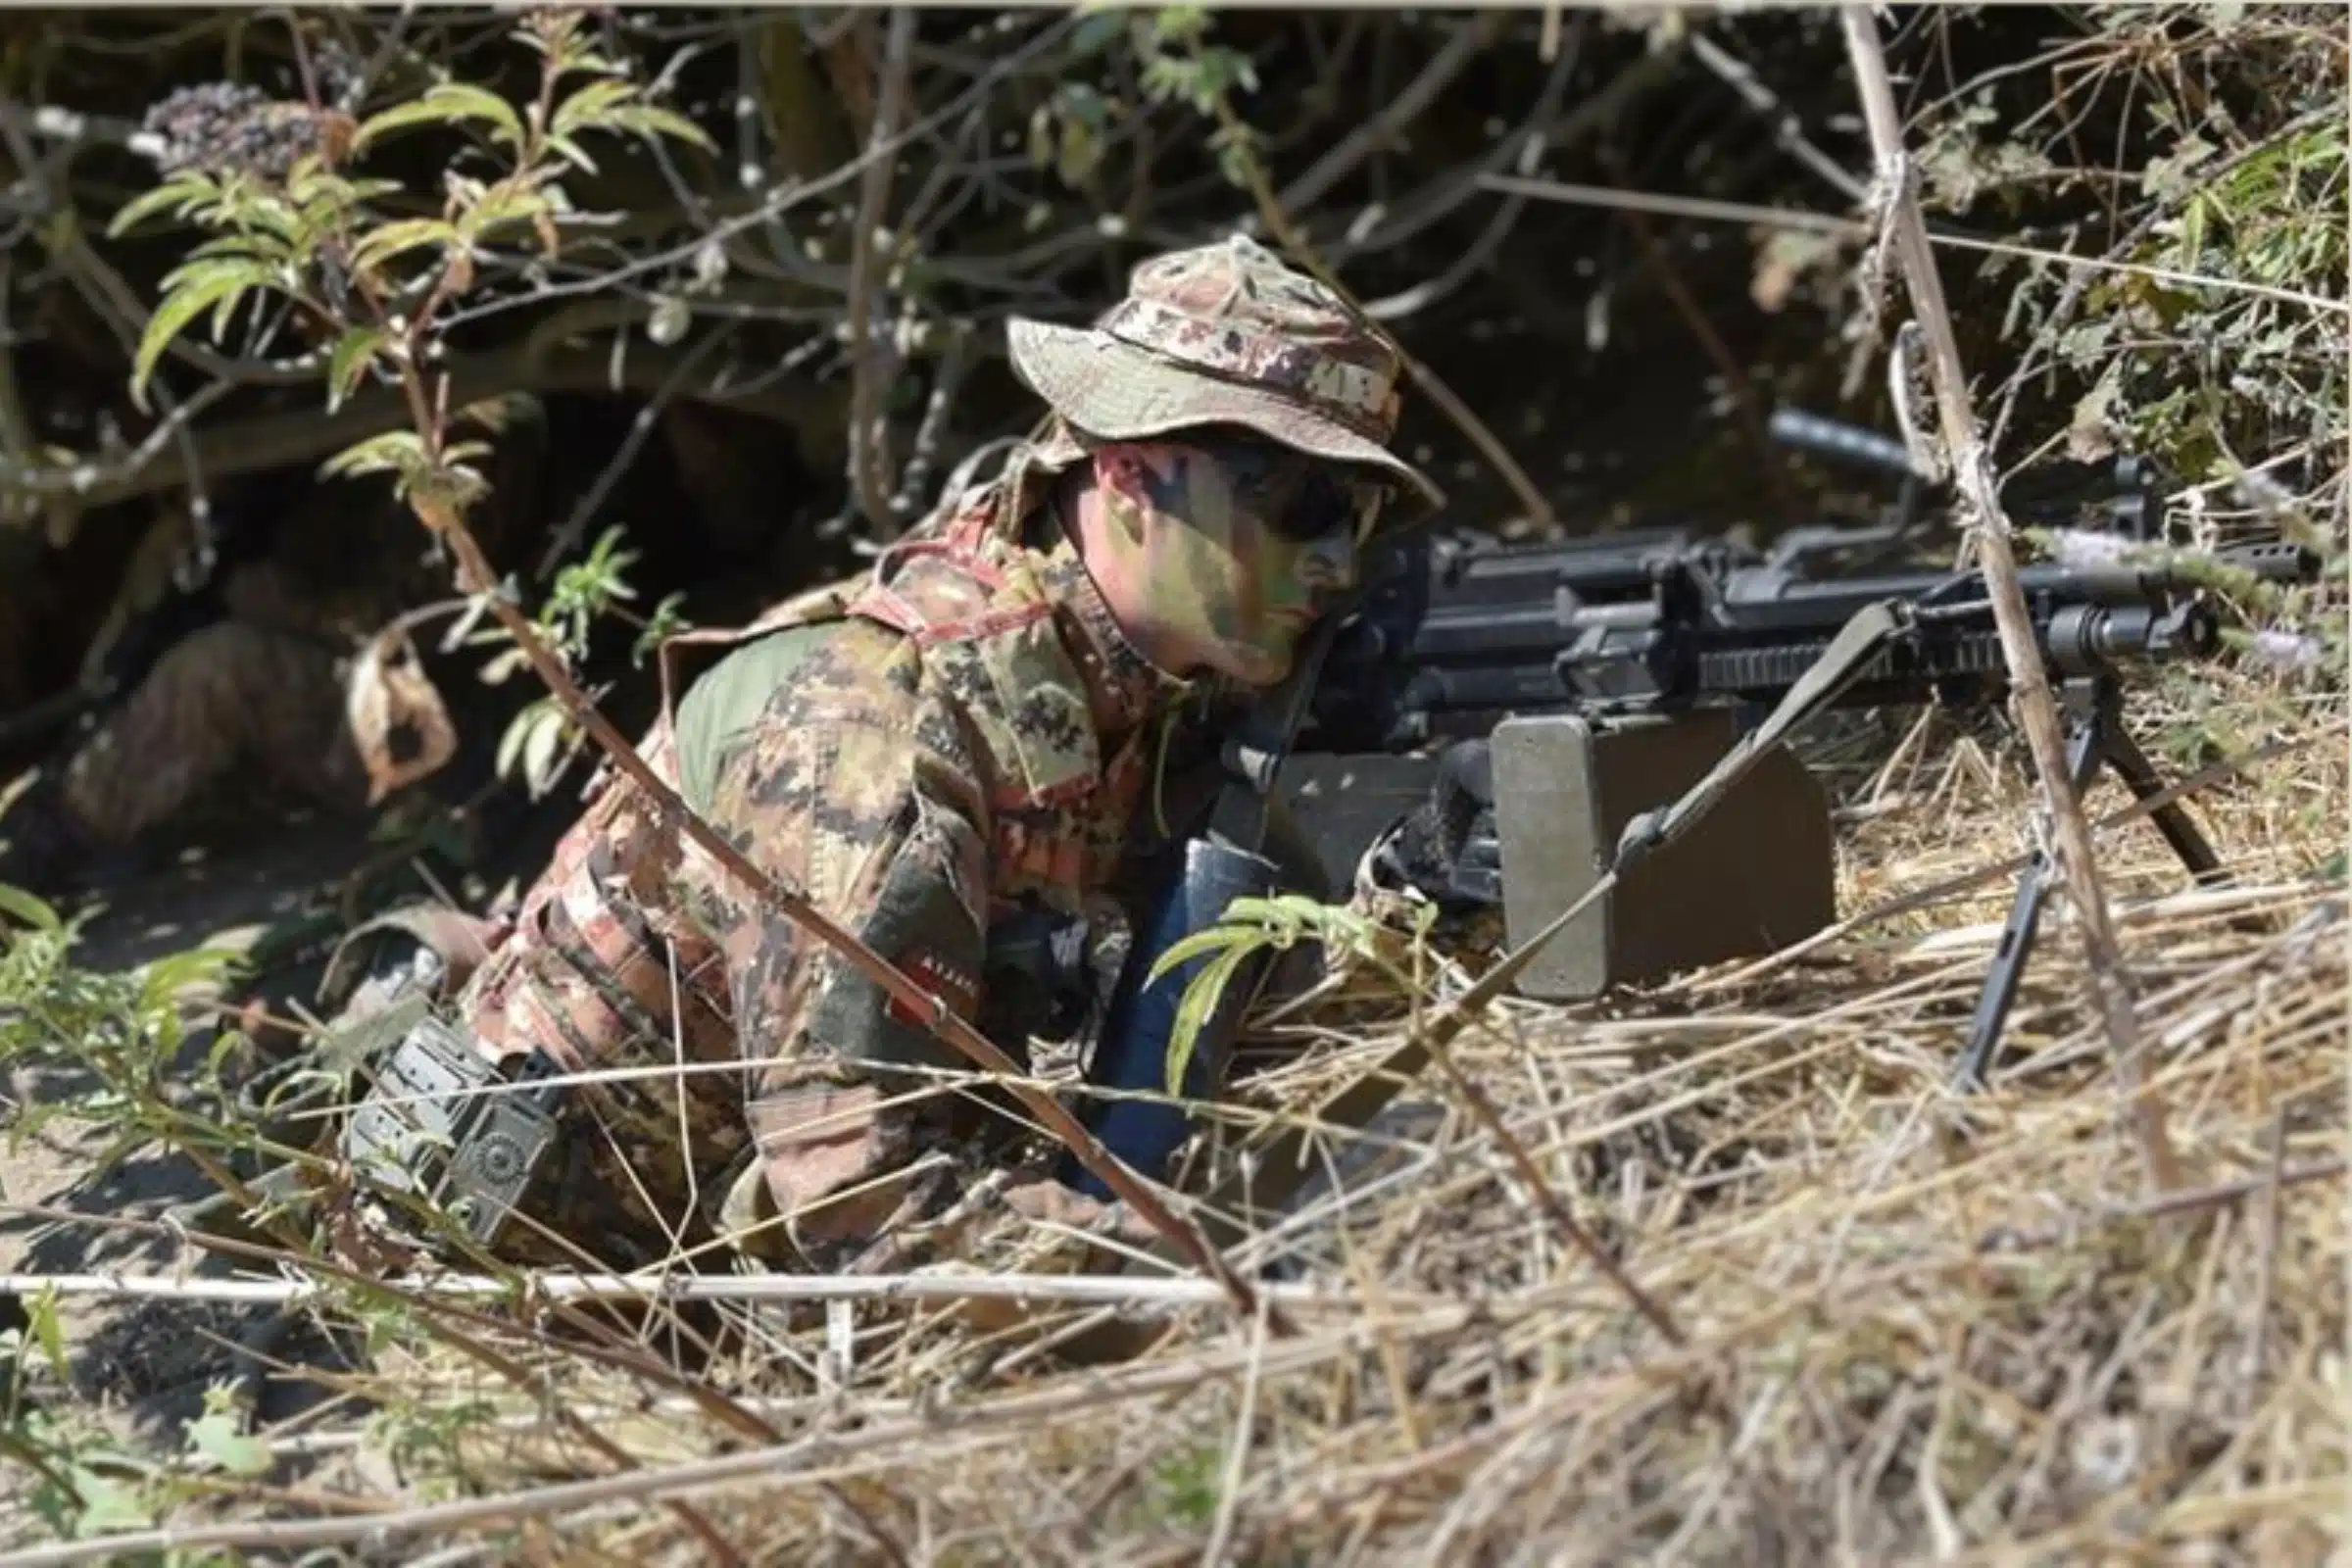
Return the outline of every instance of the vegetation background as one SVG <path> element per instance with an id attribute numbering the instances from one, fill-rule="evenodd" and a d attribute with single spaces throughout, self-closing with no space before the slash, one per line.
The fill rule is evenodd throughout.
<path id="1" fill-rule="evenodd" d="M 1075 1373 L 1040 1348 L 1101 1304 L 930 1299 L 618 1307 L 383 1293 L 296 1255 L 261 1271 L 297 1301 L 230 1300 L 252 1263 L 197 1254 L 154 1223 L 189 1168 L 227 1169 L 267 1134 L 222 1092 L 245 1048 L 205 1006 L 223 987 L 297 974 L 368 908 L 429 887 L 479 903 L 530 871 L 572 806 L 590 748 L 524 670 L 508 602 L 626 731 L 651 710 L 646 641 L 856 566 L 1035 413 L 1003 363 L 1005 317 L 1086 319 L 1145 254 L 1247 228 L 1329 267 L 1423 367 L 1402 438 L 1473 526 L 1570 536 L 1667 516 L 1766 534 L 1885 499 L 1762 438 L 1783 405 L 1891 428 L 1886 347 L 1907 309 L 1874 259 L 1869 152 L 1834 11 L 1376 12 L 8 11 L 0 34 L 0 772 L 36 765 L 170 635 L 218 612 L 206 585 L 244 559 L 294 550 L 321 595 L 425 568 L 393 632 L 364 630 L 376 708 L 373 820 L 295 847 L 227 810 L 213 865 L 270 864 L 265 895 L 141 883 L 79 925 L 9 894 L 0 1052 L 12 1070 L 0 1258 L 23 1270 L 145 1281 L 24 1297 L 1 1421 L 11 1541 L 57 1562 L 140 1547 L 184 1562 L 263 1555 L 969 1559 L 1886 1560 L 1903 1556 L 2320 1561 L 2340 1538 L 2344 1463 L 2341 1160 L 2346 31 L 2332 6 L 1906 7 L 1882 25 L 1977 401 L 2004 472 L 2049 457 L 2153 456 L 2183 542 L 2288 530 L 2328 555 L 2321 592 L 2238 607 L 2311 657 L 2167 673 L 2132 716 L 2199 791 L 2239 887 L 2184 897 L 2140 827 L 2101 836 L 2191 1192 L 2148 1195 L 2118 1132 L 2071 935 L 2045 939 L 1999 1092 L 1963 1105 L 1942 1085 L 2031 816 L 2018 748 L 1998 732 L 1902 720 L 1823 752 L 1850 836 L 1833 943 L 1576 1010 L 1504 1004 L 1460 1049 L 1540 1163 L 1688 1336 L 1663 1345 L 1552 1231 L 1546 1205 L 1436 1084 L 1252 1256 L 1285 1262 L 1288 1339 L 1170 1283 L 1136 1281 L 1126 1310 L 1166 1330 L 1118 1369 Z M 1371 980 L 1266 1029 L 1311 1047 L 1236 1113 L 1276 1125 L 1467 982 L 1433 956 L 1419 996 Z M 493 557 L 504 597 L 456 581 L 462 519 Z M 399 731 L 451 755 L 418 783 Z"/>

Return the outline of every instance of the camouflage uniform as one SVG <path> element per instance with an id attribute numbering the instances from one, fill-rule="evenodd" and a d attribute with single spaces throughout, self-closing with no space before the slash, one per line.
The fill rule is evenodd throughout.
<path id="1" fill-rule="evenodd" d="M 1428 483 L 1381 448 L 1396 416 L 1396 360 L 1333 299 L 1245 240 L 1146 263 L 1129 298 L 1091 331 L 1014 323 L 1014 364 L 1066 423 L 1016 458 L 999 482 L 932 519 L 884 555 L 867 580 L 800 597 L 725 640 L 737 646 L 662 712 L 639 752 L 760 868 L 801 895 L 1018 1056 L 1030 1021 L 1002 958 L 1005 932 L 1038 910 L 1076 915 L 1111 891 L 1150 823 L 1139 811 L 1165 726 L 1189 688 L 1146 660 L 1123 631 L 1048 503 L 1056 474 L 1087 457 L 1070 427 L 1106 441 L 1133 441 L 1211 420 L 1248 425 L 1298 448 Z M 624 1071 L 566 1091 L 564 1137 L 497 1244 L 510 1256 L 639 1264 L 717 1236 L 772 1260 L 826 1267 L 897 1219 L 935 1208 L 1005 1129 L 960 1057 L 832 951 L 663 828 L 643 793 L 619 778 L 604 787 L 456 1002 L 480 1051 L 504 1065 Z"/>

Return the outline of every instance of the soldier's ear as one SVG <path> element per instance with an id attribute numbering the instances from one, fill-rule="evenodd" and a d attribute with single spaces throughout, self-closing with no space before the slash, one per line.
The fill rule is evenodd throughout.
<path id="1" fill-rule="evenodd" d="M 1126 443 L 1111 443 L 1096 448 L 1092 455 L 1090 482 L 1106 496 L 1116 496 L 1139 502 L 1148 500 L 1152 472 L 1141 450 Z M 1141 539 L 1143 512 L 1131 506 L 1106 506 L 1102 508 L 1111 522 L 1133 542 Z"/>

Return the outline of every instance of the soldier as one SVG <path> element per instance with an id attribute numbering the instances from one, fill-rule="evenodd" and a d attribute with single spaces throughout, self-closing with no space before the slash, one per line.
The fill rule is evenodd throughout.
<path id="1" fill-rule="evenodd" d="M 866 579 L 791 600 L 743 630 L 649 732 L 640 753 L 750 858 L 1017 1054 L 1032 1023 L 1008 935 L 1035 913 L 1076 915 L 1109 888 L 1152 825 L 1149 804 L 1168 726 L 1204 688 L 1276 683 L 1330 596 L 1352 585 L 1361 544 L 1397 492 L 1434 507 L 1436 487 L 1388 450 L 1399 404 L 1396 355 L 1332 293 L 1242 238 L 1145 262 L 1125 297 L 1089 330 L 1012 321 L 1011 362 L 1054 417 L 990 487 L 957 499 L 884 555 Z M 893 1226 L 939 1212 L 1009 1135 L 960 1057 L 829 949 L 662 827 L 639 790 L 611 780 L 485 954 L 449 953 L 457 1025 L 413 1028 L 380 1064 L 374 1091 L 345 1132 L 345 1152 L 386 1186 L 409 1184 L 400 1150 L 420 1131 L 453 1142 L 444 1196 L 497 1214 L 474 1234 L 514 1260 L 640 1266 L 718 1239 L 769 1264 L 835 1268 Z M 1019 1175 L 1004 1198 L 1033 1218 L 1118 1221 L 1041 1173 Z M 599 1073 L 545 1093 L 448 1096 L 449 1084 Z"/>

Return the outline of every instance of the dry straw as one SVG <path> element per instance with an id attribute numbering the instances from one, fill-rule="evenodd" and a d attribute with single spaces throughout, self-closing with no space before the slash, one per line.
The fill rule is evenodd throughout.
<path id="1" fill-rule="evenodd" d="M 1913 909 L 1900 897 L 2009 857 L 2032 799 L 2019 750 L 1935 727 L 1912 745 L 1826 745 L 1814 758 L 1855 808 L 1839 872 L 1845 908 L 1898 908 L 1780 965 L 1731 965 L 1577 1009 L 1505 1002 L 1453 1048 L 1547 1178 L 1678 1317 L 1688 1348 L 1647 1335 L 1436 1079 L 1364 1139 L 1324 1138 L 1335 1176 L 1238 1255 L 1290 1276 L 1270 1291 L 1298 1332 L 1267 1339 L 1208 1282 L 1052 1275 L 1012 1282 L 1038 1241 L 1008 1218 L 956 1264 L 899 1278 L 798 1282 L 813 1301 L 576 1302 L 499 1331 L 468 1320 L 541 1394 L 485 1383 L 474 1362 L 440 1349 L 396 1353 L 339 1388 L 388 1404 L 373 1421 L 349 1398 L 261 1429 L 314 1506 L 221 1498 L 173 1521 L 172 1542 L 281 1550 L 335 1544 L 394 1557 L 436 1544 L 694 1562 L 707 1545 L 653 1499 L 682 1500 L 748 1559 L 940 1560 L 1252 1561 L 1884 1560 L 1941 1551 L 1960 1561 L 2095 1559 L 2123 1549 L 2252 1561 L 2320 1561 L 2333 1538 L 2342 1480 L 2344 887 L 2320 870 L 2339 840 L 2349 732 L 2334 699 L 2292 699 L 2227 675 L 2188 705 L 2134 701 L 2134 729 L 2159 741 L 2218 712 L 2283 701 L 2282 733 L 2318 742 L 2197 797 L 2241 894 L 2192 894 L 2144 821 L 2098 832 L 2156 1087 L 2168 1098 L 2187 1185 L 2152 1200 L 2117 1115 L 2075 942 L 2045 943 L 2024 988 L 1992 1093 L 1955 1097 L 1948 1076 L 2008 888 L 1995 877 Z M 1275 1031 L 1300 1054 L 1251 1079 L 1235 1124 L 1260 1134 L 1395 1046 L 1404 1023 L 1393 1002 L 1340 988 Z M 463 1495 L 430 1504 L 385 1492 L 385 1450 L 403 1418 L 476 1403 L 450 1441 Z M 776 1436 L 748 1446 L 698 1404 L 628 1371 L 616 1347 L 726 1391 Z M 91 1561 L 167 1544 L 164 1536 L 47 1546 L 24 1562 Z M 1122 1360 L 1073 1364 L 1082 1325 L 1122 1327 Z M 584 1423 L 631 1461 L 622 1469 L 570 1435 Z M 2095 823 L 2126 803 L 2103 782 L 2085 802 Z M 334 1318 L 339 1291 L 321 1286 L 307 1309 Z M 731 1277 L 695 1294 L 756 1295 Z M 573 1349 L 599 1324 L 605 1353 Z"/>

